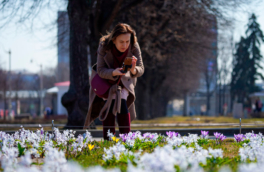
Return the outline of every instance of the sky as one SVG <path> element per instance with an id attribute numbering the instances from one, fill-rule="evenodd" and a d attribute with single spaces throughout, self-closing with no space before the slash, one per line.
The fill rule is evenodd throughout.
<path id="1" fill-rule="evenodd" d="M 62 4 L 58 4 L 54 3 L 56 4 L 52 4 L 52 8 L 47 9 L 43 8 L 33 22 L 29 21 L 22 23 L 18 23 L 16 19 L 8 24 L 7 26 L 0 30 L 0 63 L 4 69 L 9 70 L 9 56 L 8 51 L 11 50 L 11 70 L 25 70 L 36 73 L 40 71 L 40 65 L 42 63 L 43 69 L 51 67 L 55 67 L 57 64 L 57 47 L 56 43 L 57 37 L 57 24 L 56 26 L 57 12 L 60 10 L 66 11 L 66 5 Z M 1 12 L 0 15 L 1 18 Z"/>
<path id="2" fill-rule="evenodd" d="M 41 10 L 34 23 L 33 24 L 33 28 L 29 30 L 31 22 L 23 23 L 23 24 L 12 21 L 5 27 L 0 30 L 0 63 L 4 69 L 9 69 L 9 56 L 7 52 L 11 49 L 11 70 L 26 70 L 30 72 L 39 72 L 40 68 L 39 64 L 43 64 L 43 68 L 54 67 L 57 65 L 57 47 L 56 45 L 57 27 L 56 23 L 57 13 L 58 10 L 66 10 L 66 4 L 56 4 L 52 6 L 52 10 L 48 9 Z M 243 8 L 239 9 L 239 12 L 231 13 L 236 19 L 234 26 L 234 38 L 235 42 L 239 41 L 240 37 L 245 35 L 246 24 L 251 13 L 254 12 L 258 18 L 257 19 L 260 25 L 262 30 L 264 31 L 264 15 L 261 15 L 264 10 L 264 2 L 258 1 L 258 3 L 253 3 L 249 5 L 244 5 Z M 264 50 L 262 45 L 261 51 L 264 57 Z M 2 15 L 0 12 L 0 17 Z M 33 63 L 30 61 L 33 60 Z"/>

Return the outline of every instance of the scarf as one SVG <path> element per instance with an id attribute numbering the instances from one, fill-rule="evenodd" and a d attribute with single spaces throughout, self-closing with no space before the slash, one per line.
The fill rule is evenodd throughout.
<path id="1" fill-rule="evenodd" d="M 129 48 L 129 46 L 126 51 L 122 53 L 122 52 L 119 51 L 116 47 L 117 46 L 113 46 L 113 49 L 112 47 L 111 51 L 113 55 L 114 61 L 114 66 L 113 64 L 114 69 L 122 67 L 122 65 L 124 61 L 127 56 Z M 110 84 L 114 84 L 118 82 L 116 81 L 109 80 L 108 81 Z M 121 83 L 120 81 L 120 85 L 123 87 L 122 81 Z"/>
<path id="2" fill-rule="evenodd" d="M 116 47 L 117 46 L 113 46 L 112 50 L 111 51 L 113 55 L 114 59 L 114 67 L 115 69 L 119 67 L 119 68 L 123 66 L 122 65 L 124 61 L 127 56 L 129 47 L 128 47 L 126 51 L 122 53 L 122 52 L 119 51 Z"/>

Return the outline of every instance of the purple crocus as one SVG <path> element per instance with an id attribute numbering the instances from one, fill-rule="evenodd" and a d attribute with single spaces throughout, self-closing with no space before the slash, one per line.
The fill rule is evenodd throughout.
<path id="1" fill-rule="evenodd" d="M 146 140 L 146 138 L 153 139 L 154 135 L 150 133 L 144 133 L 143 136 Z"/>
<path id="2" fill-rule="evenodd" d="M 245 136 L 243 134 L 239 134 L 235 135 L 234 133 L 235 140 L 238 142 L 240 142 L 244 140 Z"/>
<path id="3" fill-rule="evenodd" d="M 131 135 L 127 137 L 131 140 L 135 140 L 136 136 L 136 133 L 134 132 L 133 131 L 132 135 Z"/>
<path id="4" fill-rule="evenodd" d="M 41 135 L 45 134 L 44 133 L 44 129 L 42 127 L 41 129 L 40 132 L 41 130 Z"/>
<path id="5" fill-rule="evenodd" d="M 214 135 L 216 138 L 216 139 L 220 139 L 219 138 L 221 134 L 222 133 L 215 132 Z"/>
<path id="6" fill-rule="evenodd" d="M 174 132 L 170 131 L 165 133 L 167 134 L 169 138 L 176 137 L 177 137 L 179 133 L 178 132 Z"/>
<path id="7" fill-rule="evenodd" d="M 222 133 L 219 137 L 219 140 L 222 141 L 227 138 L 226 137 L 226 135 L 225 137 Z"/>
<path id="8" fill-rule="evenodd" d="M 225 139 L 226 139 L 226 135 L 225 137 L 223 134 L 216 132 L 215 131 L 214 135 L 216 138 L 216 143 L 219 144 Z"/>
<path id="9" fill-rule="evenodd" d="M 206 138 L 208 135 L 209 131 L 202 131 L 201 129 L 201 134 L 202 138 Z"/>
<path id="10" fill-rule="evenodd" d="M 119 137 L 123 140 L 121 141 L 126 142 L 127 138 L 127 134 L 119 134 Z"/>

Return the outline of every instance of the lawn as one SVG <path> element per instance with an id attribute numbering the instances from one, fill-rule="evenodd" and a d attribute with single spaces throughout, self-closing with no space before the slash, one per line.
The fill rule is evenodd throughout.
<path id="1" fill-rule="evenodd" d="M 239 123 L 239 119 L 238 119 L 231 117 L 225 117 L 221 116 L 217 117 L 201 116 L 186 117 L 180 116 L 174 116 L 172 117 L 161 117 L 153 119 L 147 120 L 135 120 L 131 123 L 134 124 L 153 124 L 158 123 L 162 124 L 165 123 L 169 124 L 180 123 L 197 124 L 202 123 Z M 250 118 L 246 119 L 242 119 L 242 122 L 245 123 L 264 123 L 264 118 Z"/>
<path id="2" fill-rule="evenodd" d="M 146 120 L 136 120 L 132 121 L 132 124 L 157 124 L 155 123 L 162 124 L 166 123 L 168 124 L 187 123 L 191 124 L 208 123 L 239 123 L 239 119 L 238 119 L 231 117 L 225 117 L 221 116 L 217 117 L 203 116 L 194 116 L 190 117 L 178 116 L 173 116 L 171 117 L 162 117 Z M 51 117 L 50 119 L 46 119 L 38 118 L 27 120 L 29 119 L 15 120 L 0 120 L 0 124 L 51 124 L 51 121 L 54 119 L 56 125 L 57 124 L 64 124 L 68 123 L 66 118 L 60 119 L 53 118 Z M 263 123 L 264 125 L 264 118 L 249 118 L 245 119 L 241 119 L 243 123 Z"/>
<path id="3" fill-rule="evenodd" d="M 197 116 L 190 117 L 176 116 L 171 117 L 162 117 L 153 119 L 145 120 L 136 120 L 132 121 L 131 129 L 135 130 L 148 129 L 150 128 L 155 129 L 173 129 L 198 128 L 202 129 L 211 128 L 237 128 L 239 124 L 239 120 L 232 117 L 225 117 L 221 116 L 219 117 Z M 19 124 L 19 127 L 0 127 L 0 131 L 14 131 L 20 129 L 20 125 L 31 124 L 36 124 L 37 126 L 40 124 L 49 124 L 49 127 L 42 127 L 46 130 L 51 130 L 51 122 L 52 118 L 50 119 L 44 119 L 36 118 L 38 119 L 24 120 L 18 120 L 8 121 L 0 120 L 0 124 Z M 244 129 L 245 128 L 264 127 L 264 118 L 250 118 L 246 119 L 242 119 L 242 125 Z M 67 119 L 55 119 L 54 125 L 60 124 L 58 125 L 64 125 L 56 128 L 62 129 L 67 122 Z M 154 124 L 168 124 L 172 125 L 173 124 L 178 125 L 176 126 L 154 126 Z M 25 126 L 26 129 L 36 130 L 39 127 L 30 127 L 30 128 Z M 97 125 L 95 129 L 102 130 L 102 125 Z M 249 126 L 243 126 L 247 124 L 253 124 Z M 185 126 L 178 126 L 183 124 Z M 215 127 L 214 124 L 218 124 Z M 231 124 L 228 127 L 227 124 Z M 232 125 L 236 123 L 236 126 Z"/>

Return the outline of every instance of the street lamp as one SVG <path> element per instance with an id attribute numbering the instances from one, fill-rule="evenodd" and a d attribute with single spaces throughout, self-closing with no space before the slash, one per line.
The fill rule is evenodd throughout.
<path id="1" fill-rule="evenodd" d="M 9 57 L 9 100 L 8 104 L 10 105 L 8 105 L 9 119 L 13 119 L 12 113 L 12 109 L 11 94 L 11 50 L 8 51 Z"/>
<path id="2" fill-rule="evenodd" d="M 43 112 L 42 114 L 43 110 L 43 79 L 42 68 L 42 64 L 38 64 L 40 67 L 40 117 L 43 117 Z M 31 58 L 31 63 L 33 63 L 33 61 Z"/>

